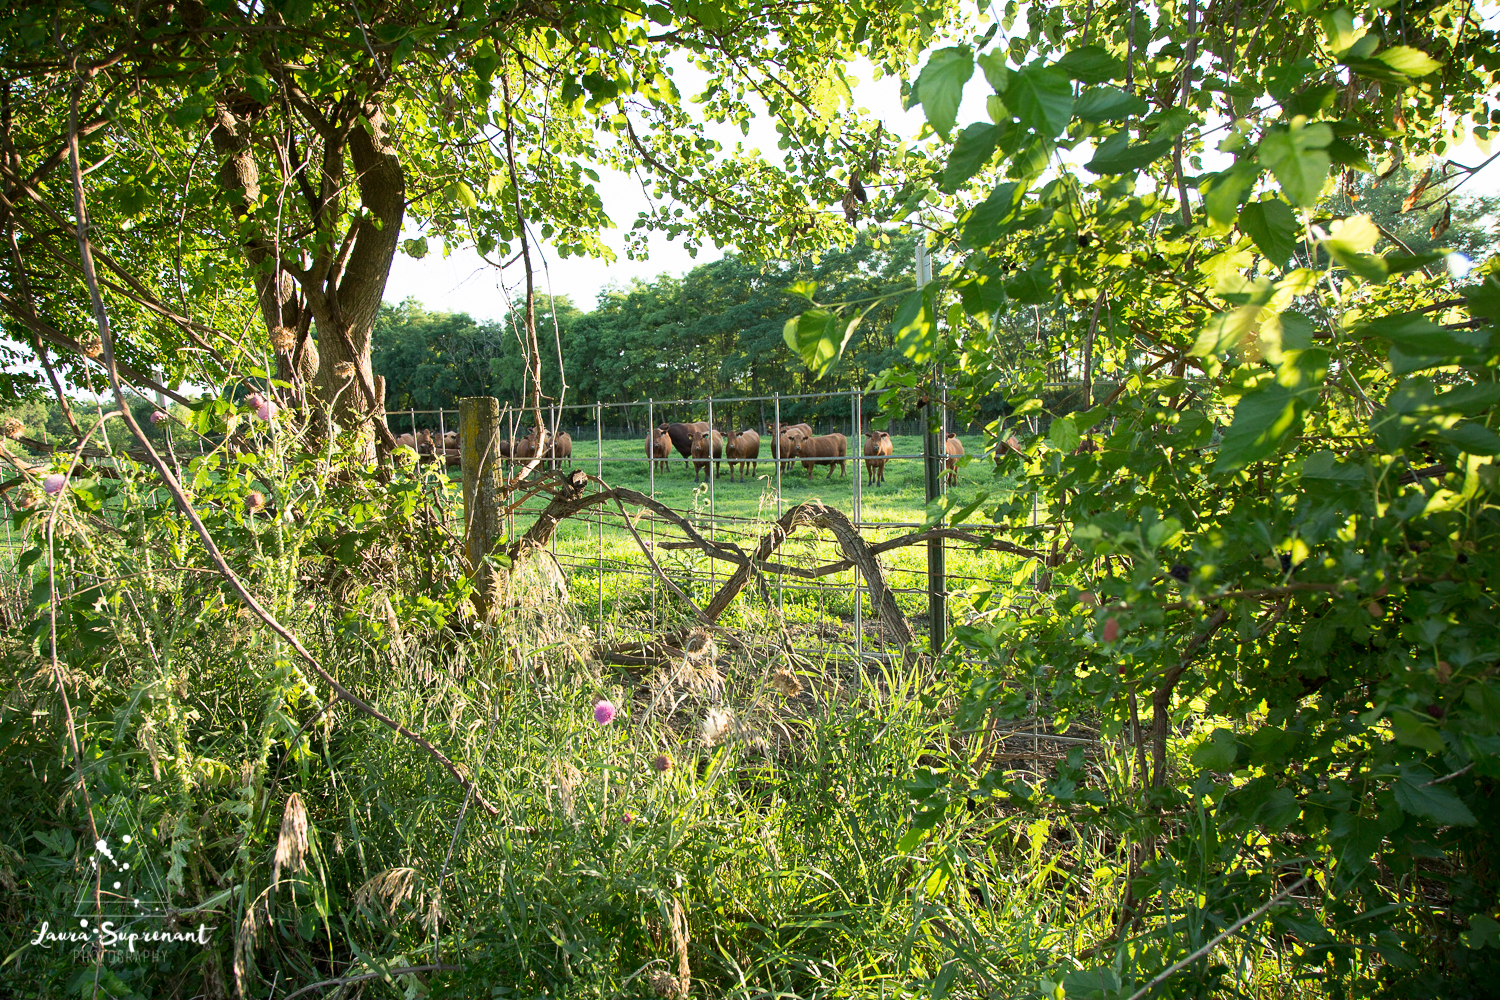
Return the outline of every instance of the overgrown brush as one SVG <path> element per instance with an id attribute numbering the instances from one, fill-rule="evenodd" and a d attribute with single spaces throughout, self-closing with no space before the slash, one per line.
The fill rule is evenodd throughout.
<path id="1" fill-rule="evenodd" d="M 454 759 L 499 812 L 491 818 L 429 755 L 329 692 L 269 628 L 237 603 L 153 483 L 125 467 L 120 479 L 77 483 L 14 517 L 31 586 L 26 626 L 6 639 L 0 877 L 5 878 L 3 990 L 14 996 L 284 997 L 311 984 L 393 970 L 360 985 L 370 995 L 739 995 L 895 994 L 940 974 L 957 926 L 978 927 L 992 943 L 1071 919 L 1076 878 L 1025 878 L 1047 837 L 1013 838 L 998 815 L 952 821 L 973 846 L 950 875 L 934 878 L 904 840 L 914 811 L 905 777 L 940 739 L 918 675 L 841 677 L 721 653 L 706 633 L 689 645 L 689 661 L 644 676 L 608 671 L 592 661 L 571 614 L 519 575 L 500 625 L 480 629 L 466 614 L 466 590 L 444 528 L 453 499 L 447 479 L 409 468 L 374 476 L 302 451 L 280 430 L 262 437 L 259 454 L 195 458 L 185 471 L 195 505 L 247 584 L 343 684 Z M 202 939 L 101 949 L 94 929 L 113 916 L 116 929 L 177 929 Z M 1012 965 L 1019 984 L 1056 960 L 1056 949 L 1026 947 Z M 1116 848 L 1077 842 L 1060 854 L 1090 872 Z M 89 921 L 83 942 L 40 942 L 44 922 L 53 932 Z M 618 713 L 601 725 L 593 710 L 602 699 Z"/>

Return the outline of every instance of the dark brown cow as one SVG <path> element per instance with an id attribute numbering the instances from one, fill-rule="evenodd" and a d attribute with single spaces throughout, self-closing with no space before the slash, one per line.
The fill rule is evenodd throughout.
<path id="1" fill-rule="evenodd" d="M 956 485 L 958 460 L 965 455 L 963 446 L 956 433 L 948 432 L 944 444 L 946 457 L 944 463 L 948 473 L 948 486 Z"/>
<path id="2" fill-rule="evenodd" d="M 693 454 L 694 445 L 699 435 L 708 429 L 708 424 L 702 421 L 690 423 L 668 423 L 658 426 L 658 432 L 665 433 L 669 436 L 673 446 L 684 459 L 690 459 Z"/>
<path id="3" fill-rule="evenodd" d="M 864 447 L 866 474 L 870 485 L 884 482 L 884 468 L 889 457 L 893 452 L 893 445 L 889 434 L 884 431 L 872 430 L 866 440 Z"/>
<path id="4" fill-rule="evenodd" d="M 842 474 L 847 475 L 847 439 L 843 434 L 835 432 L 830 434 L 810 437 L 798 437 L 792 445 L 792 457 L 800 459 L 810 478 L 815 464 L 826 462 L 829 466 L 828 478 L 831 478 L 834 464 L 838 465 Z"/>
<path id="5" fill-rule="evenodd" d="M 645 448 L 648 459 L 652 464 L 652 468 L 657 471 L 666 472 L 668 460 L 672 445 L 670 435 L 659 428 L 649 433 L 645 442 Z"/>
<path id="6" fill-rule="evenodd" d="M 731 429 L 726 437 L 725 451 L 731 471 L 732 482 L 737 464 L 740 472 L 740 481 L 744 482 L 744 471 L 746 466 L 751 466 L 753 475 L 758 468 L 758 457 L 760 445 L 760 436 L 754 429 L 745 429 L 737 432 Z"/>
<path id="7" fill-rule="evenodd" d="M 699 471 L 704 472 L 704 479 L 707 480 L 714 460 L 723 460 L 723 436 L 716 430 L 705 429 L 695 438 L 692 450 L 695 484 L 698 480 Z M 715 472 L 722 474 L 722 462 Z M 712 459 L 710 461 L 710 447 Z M 712 437 L 710 446 L 710 433 Z"/>

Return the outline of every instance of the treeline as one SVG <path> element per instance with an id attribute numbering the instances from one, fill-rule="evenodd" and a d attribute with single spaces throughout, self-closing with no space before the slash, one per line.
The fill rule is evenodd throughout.
<path id="1" fill-rule="evenodd" d="M 880 243 L 866 237 L 848 249 L 790 262 L 755 264 L 734 256 L 700 266 L 681 277 L 668 275 L 603 292 L 595 309 L 582 312 L 566 296 L 539 299 L 537 326 L 542 345 L 545 392 L 555 399 L 561 394 L 556 349 L 560 343 L 568 404 L 836 392 L 866 385 L 870 377 L 899 360 L 890 330 L 894 302 L 874 309 L 861 326 L 862 337 L 827 376 L 815 382 L 782 340 L 783 326 L 807 304 L 787 290 L 796 282 L 815 282 L 819 300 L 869 300 L 914 285 L 914 241 L 910 238 Z M 519 317 L 481 322 L 463 314 L 432 312 L 413 300 L 383 307 L 375 329 L 374 371 L 386 378 L 386 408 L 400 426 L 399 410 L 453 408 L 464 395 L 492 395 L 511 402 L 522 398 L 524 372 Z M 782 413 L 800 420 L 831 408 L 848 411 L 847 396 L 825 404 L 815 400 L 787 401 Z M 626 421 L 618 414 L 608 422 L 616 427 Z"/>

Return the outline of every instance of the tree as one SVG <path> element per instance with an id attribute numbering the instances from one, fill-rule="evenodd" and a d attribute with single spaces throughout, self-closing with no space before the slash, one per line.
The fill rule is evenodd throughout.
<path id="1" fill-rule="evenodd" d="M 639 173 L 667 202 L 636 219 L 635 230 L 734 244 L 756 255 L 847 239 L 847 225 L 828 209 L 884 165 L 894 141 L 853 113 L 843 63 L 857 54 L 894 71 L 951 16 L 939 5 L 754 4 L 430 4 L 392 0 L 361 8 L 319 0 L 276 0 L 255 5 L 151 2 L 124 9 L 41 2 L 0 15 L 5 209 L 12 236 L 2 307 L 13 332 L 42 338 L 76 357 L 89 353 L 88 317 L 79 310 L 70 185 L 61 180 L 76 138 L 92 204 L 92 240 L 122 340 L 121 358 L 136 384 L 187 375 L 218 385 L 244 360 L 243 338 L 230 334 L 254 310 L 283 380 L 301 384 L 369 449 L 382 394 L 371 370 L 372 332 L 394 253 L 425 254 L 427 235 L 472 243 L 493 262 L 523 265 L 527 285 L 526 340 L 532 406 L 540 405 L 542 355 L 534 323 L 531 242 L 548 238 L 564 253 L 605 254 L 597 232 L 611 223 L 593 186 L 593 162 Z M 744 125 L 754 96 L 776 115 L 788 149 L 784 166 L 708 137 L 707 123 Z M 710 78 L 694 114 L 674 85 L 669 59 L 680 53 Z M 426 233 L 401 242 L 409 223 Z"/>
<path id="2" fill-rule="evenodd" d="M 1112 934 L 1092 944 L 1092 969 L 1058 970 L 1059 992 L 1199 994 L 1237 988 L 1220 956 L 1243 915 L 1295 946 L 1283 954 L 1338 995 L 1470 995 L 1500 972 L 1494 952 L 1500 633 L 1491 595 L 1500 577 L 1499 455 L 1500 270 L 1493 261 L 1461 281 L 1444 268 L 1447 234 L 1429 229 L 1432 250 L 1386 241 L 1358 177 L 1384 175 L 1374 198 L 1437 205 L 1478 168 L 1441 166 L 1455 129 L 1489 141 L 1498 38 L 1458 4 L 1364 8 L 1194 1 L 1152 8 L 1078 3 L 1008 9 L 992 43 L 935 50 L 910 86 L 935 134 L 931 178 L 880 200 L 876 216 L 920 213 L 950 264 L 932 285 L 902 298 L 892 327 L 906 361 L 877 378 L 892 406 L 930 396 L 937 377 L 961 412 L 998 384 L 1040 427 L 996 454 L 997 486 L 979 508 L 1047 557 L 1004 571 L 1038 586 L 1015 599 L 979 598 L 974 617 L 954 632 L 958 732 L 996 731 L 1020 718 L 1098 727 L 1106 753 L 1075 751 L 1048 776 L 998 768 L 970 775 L 971 757 L 914 777 L 910 788 L 923 805 L 905 842 L 915 846 L 949 809 L 989 816 L 1017 811 L 1125 846 Z M 814 372 L 835 360 L 855 304 L 822 294 L 785 331 Z M 941 984 L 956 991 L 960 969 L 982 984 L 1009 961 L 959 929 Z M 1084 403 L 1079 412 L 1045 411 L 1047 368 L 1061 358 L 1081 367 Z M 977 69 L 991 88 L 988 119 L 957 128 L 958 92 Z M 927 845 L 933 879 L 961 873 L 966 841 Z M 933 903 L 967 928 L 964 899 Z M 1221 169 L 1204 169 L 1208 144 L 1231 156 Z M 1394 188 L 1402 163 L 1417 173 L 1413 187 Z M 1034 317 L 1034 342 L 1016 339 Z"/>

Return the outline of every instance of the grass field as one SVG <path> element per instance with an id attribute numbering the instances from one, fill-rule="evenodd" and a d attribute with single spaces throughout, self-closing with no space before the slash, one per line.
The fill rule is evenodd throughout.
<path id="1" fill-rule="evenodd" d="M 776 467 L 763 440 L 762 460 L 753 474 L 718 467 L 711 487 L 701 475 L 695 485 L 692 465 L 673 452 L 666 471 L 651 476 L 641 440 L 604 440 L 602 458 L 595 440 L 575 440 L 573 466 L 602 476 L 606 483 L 647 493 L 687 515 L 704 534 L 752 548 L 784 509 L 815 498 L 854 517 L 856 463 L 851 461 L 846 472 L 815 466 L 811 478 L 799 463 L 783 464 L 778 497 Z M 628 634 L 638 629 L 655 630 L 664 620 L 678 617 L 683 610 L 653 578 L 639 548 L 612 506 L 608 511 L 564 522 L 556 534 L 554 549 L 568 577 L 573 600 L 608 632 Z M 878 541 L 913 531 L 925 518 L 925 479 L 920 457 L 890 459 L 883 484 L 871 486 L 861 481 L 858 518 L 869 541 Z M 854 572 L 850 571 L 811 581 L 784 576 L 776 596 L 786 622 L 804 626 L 826 640 L 852 642 Z M 652 517 L 636 523 L 643 538 L 651 539 L 664 571 L 698 603 L 706 602 L 734 567 L 689 550 L 662 549 L 662 542 L 681 538 L 680 532 Z M 1019 563 L 1014 557 L 973 551 L 951 542 L 947 554 L 951 619 L 961 618 L 965 591 L 1010 578 Z M 915 546 L 883 554 L 879 559 L 901 607 L 919 631 L 926 631 L 926 547 Z M 959 504 L 1006 486 L 995 478 L 980 436 L 962 438 L 966 456 L 949 496 Z M 838 546 L 828 534 L 802 531 L 785 544 L 782 561 L 809 567 L 839 559 Z M 722 622 L 731 626 L 763 627 L 768 607 L 748 589 Z M 923 441 L 918 436 L 893 437 L 894 455 L 920 456 Z M 528 506 L 518 513 L 517 531 L 529 524 Z M 861 613 L 867 629 L 872 629 L 868 596 Z"/>

